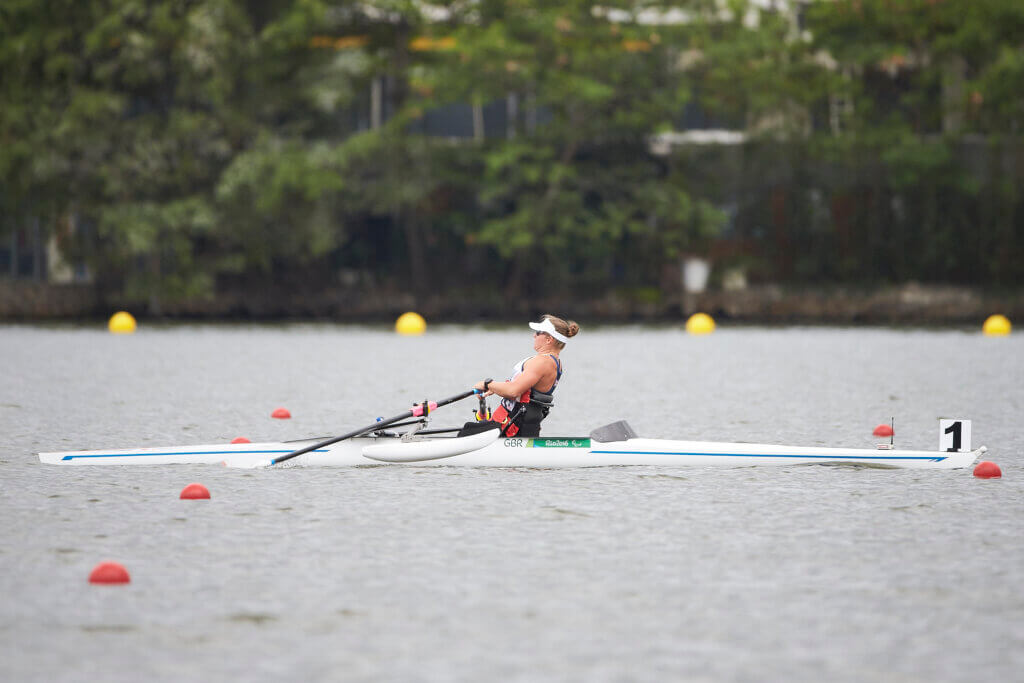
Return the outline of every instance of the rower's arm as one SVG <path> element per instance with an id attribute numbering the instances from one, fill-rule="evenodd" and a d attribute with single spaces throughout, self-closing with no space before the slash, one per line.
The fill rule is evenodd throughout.
<path id="1" fill-rule="evenodd" d="M 507 398 L 516 399 L 529 389 L 535 386 L 543 377 L 543 373 L 540 368 L 541 364 L 536 357 L 526 363 L 522 372 L 512 381 L 491 381 L 488 386 L 489 392 Z"/>

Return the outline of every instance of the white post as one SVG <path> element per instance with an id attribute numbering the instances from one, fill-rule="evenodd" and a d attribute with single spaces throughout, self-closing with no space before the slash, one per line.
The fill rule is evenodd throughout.
<path id="1" fill-rule="evenodd" d="M 383 91 L 381 77 L 377 76 L 372 79 L 371 86 L 371 100 L 370 123 L 372 131 L 380 128 L 382 124 L 382 103 Z"/>

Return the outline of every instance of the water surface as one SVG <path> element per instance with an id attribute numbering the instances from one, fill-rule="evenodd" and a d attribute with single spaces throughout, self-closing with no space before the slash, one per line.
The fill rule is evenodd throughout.
<path id="1" fill-rule="evenodd" d="M 643 436 L 871 447 L 871 428 L 895 415 L 897 447 L 935 449 L 938 416 L 973 419 L 973 437 L 1004 470 L 1003 480 L 979 481 L 968 471 L 912 471 L 849 467 L 494 469 L 382 467 L 253 471 L 197 466 L 63 468 L 38 464 L 36 451 L 227 442 L 240 434 L 256 441 L 336 434 L 405 409 L 412 401 L 450 396 L 486 376 L 501 376 L 531 349 L 530 331 L 433 326 L 423 338 L 401 338 L 382 328 L 291 324 L 287 326 L 145 326 L 132 337 L 76 328 L 0 327 L 4 382 L 0 386 L 0 679 L 13 681 L 344 680 L 632 681 L 637 680 L 1012 680 L 1024 669 L 1024 523 L 1022 337 L 990 339 L 974 332 L 807 328 L 726 328 L 698 339 L 673 328 L 616 327 L 584 330 L 562 355 L 566 371 L 543 435 L 584 435 L 592 428 L 624 417 Z M 95 587 L 85 581 L 92 566 L 108 558 L 124 563 L 133 577 L 129 586 Z M 438 411 L 434 423 L 466 421 L 473 406 L 467 401 Z M 196 480 L 210 487 L 212 501 L 180 501 L 179 490 Z M 290 422 L 268 418 L 277 405 L 292 410 Z"/>

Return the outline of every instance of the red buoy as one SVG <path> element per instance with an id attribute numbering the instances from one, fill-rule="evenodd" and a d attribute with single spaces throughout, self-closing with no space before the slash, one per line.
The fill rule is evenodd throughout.
<path id="1" fill-rule="evenodd" d="M 271 417 L 278 419 L 290 419 L 291 415 L 289 411 L 283 407 L 279 407 L 272 412 Z"/>
<path id="2" fill-rule="evenodd" d="M 974 468 L 973 473 L 975 477 L 988 479 L 993 478 L 1001 478 L 1001 470 L 996 463 L 989 461 L 982 461 Z"/>
<path id="3" fill-rule="evenodd" d="M 894 432 L 891 426 L 886 424 L 880 424 L 874 429 L 873 434 L 874 436 L 883 437 L 889 437 L 893 436 Z"/>
<path id="4" fill-rule="evenodd" d="M 210 499 L 210 492 L 205 486 L 199 483 L 191 483 L 182 490 L 180 495 L 180 499 L 187 500 Z"/>
<path id="5" fill-rule="evenodd" d="M 245 437 L 235 437 L 231 442 L 232 444 L 247 443 L 251 443 L 251 441 Z"/>
<path id="6" fill-rule="evenodd" d="M 89 576 L 89 582 L 97 584 L 118 584 L 130 582 L 130 577 L 126 569 L 120 563 L 109 562 L 102 562 L 94 567 Z"/>

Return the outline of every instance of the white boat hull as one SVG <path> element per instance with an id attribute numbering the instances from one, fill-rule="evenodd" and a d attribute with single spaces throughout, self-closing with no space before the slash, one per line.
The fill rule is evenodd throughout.
<path id="1" fill-rule="evenodd" d="M 384 463 L 401 463 L 420 462 L 451 457 L 484 449 L 499 438 L 499 430 L 495 428 L 487 431 L 460 438 L 424 438 L 406 441 L 401 439 L 379 439 L 377 444 L 362 446 L 361 452 L 364 457 Z"/>
<path id="2" fill-rule="evenodd" d="M 386 436 L 352 438 L 296 457 L 279 466 L 353 466 L 380 465 L 386 460 L 390 465 L 552 468 L 610 466 L 718 466 L 731 467 L 806 464 L 853 464 L 886 467 L 926 469 L 953 469 L 971 466 L 987 449 L 983 446 L 970 452 L 914 451 L 785 446 L 761 444 L 702 442 L 639 438 L 605 443 L 589 438 L 486 438 L 476 435 L 462 438 L 438 437 L 402 442 L 398 437 Z M 220 464 L 242 467 L 268 465 L 271 460 L 316 442 L 310 439 L 304 442 L 213 445 L 182 447 L 39 453 L 40 462 L 61 465 Z M 468 439 L 474 444 L 490 441 L 485 445 L 467 450 Z"/>

